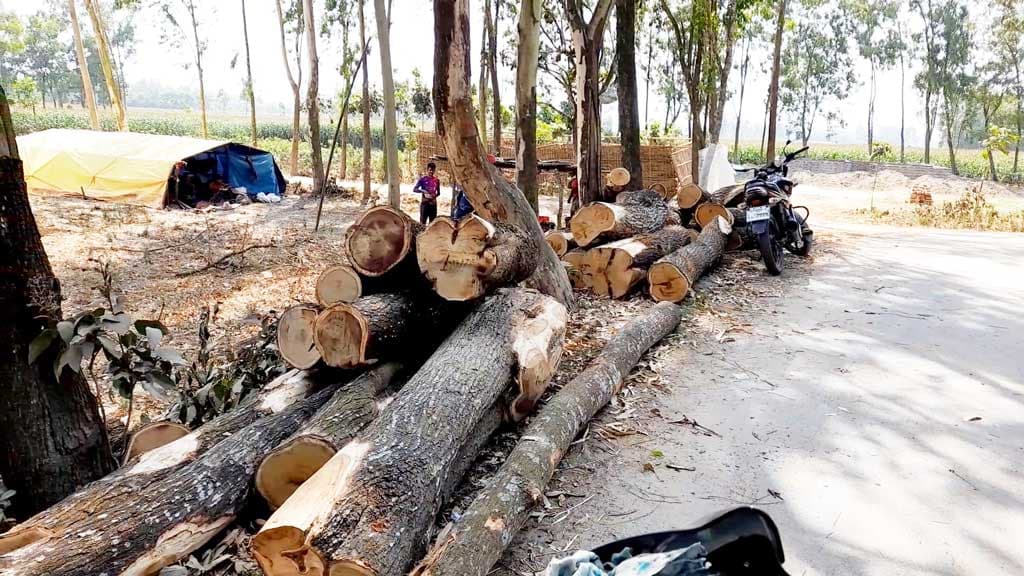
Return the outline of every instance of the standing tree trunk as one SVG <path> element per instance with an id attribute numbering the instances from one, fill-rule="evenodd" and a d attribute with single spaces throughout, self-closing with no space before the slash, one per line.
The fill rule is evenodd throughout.
<path id="1" fill-rule="evenodd" d="M 115 112 L 118 131 L 128 131 L 125 106 L 119 83 L 118 83 L 112 61 L 108 38 L 99 8 L 97 0 L 84 0 L 93 26 L 97 49 L 111 105 Z"/>
<path id="2" fill-rule="evenodd" d="M 739 138 L 741 125 L 742 109 L 744 97 L 745 87 L 750 60 L 750 46 L 751 40 L 748 35 L 745 42 L 744 56 L 740 71 L 741 77 L 740 91 L 737 109 L 733 154 L 733 163 L 739 163 Z"/>
<path id="3" fill-rule="evenodd" d="M 708 115 L 707 138 L 710 143 L 719 143 L 725 107 L 728 99 L 728 84 L 731 71 L 735 45 L 735 37 L 739 26 L 738 22 L 739 18 L 737 0 L 729 0 L 721 25 L 725 29 L 724 46 L 720 48 L 725 53 L 715 55 L 716 59 L 718 85 L 716 94 L 711 95 L 708 99 Z"/>
<path id="4" fill-rule="evenodd" d="M 243 29 L 246 55 L 247 82 L 246 89 L 250 107 L 251 140 L 254 148 L 258 143 L 254 92 L 253 88 L 249 41 L 245 5 L 245 0 L 241 0 Z"/>
<path id="5" fill-rule="evenodd" d="M 487 162 L 485 150 L 479 133 L 473 133 L 476 127 L 470 89 L 468 62 L 469 28 L 468 0 L 434 0 L 435 27 L 434 106 L 437 118 L 436 126 L 443 143 L 456 180 L 462 184 L 471 203 L 480 216 L 492 222 L 510 224 L 525 232 L 533 250 L 538 252 L 538 266 L 528 281 L 533 287 L 555 298 L 568 307 L 572 307 L 574 300 L 571 286 L 561 262 L 545 241 L 535 213 L 521 192 L 505 180 L 497 170 Z"/>
<path id="6" fill-rule="evenodd" d="M 83 89 L 83 97 L 89 112 L 90 126 L 92 130 L 99 130 L 100 126 L 96 106 L 94 90 L 84 50 L 75 4 L 75 0 L 68 0 L 69 12 L 74 38 L 76 57 L 81 77 Z"/>
<path id="7" fill-rule="evenodd" d="M 308 123 L 309 124 L 312 165 L 313 187 L 314 193 L 319 193 L 324 184 L 325 178 L 322 155 L 319 120 L 320 115 L 318 93 L 318 72 L 319 62 L 316 43 L 316 33 L 312 0 L 303 0 L 303 15 L 307 37 L 308 59 L 310 75 L 307 93 Z"/>
<path id="8" fill-rule="evenodd" d="M 341 139 L 337 144 L 341 147 L 340 154 L 338 172 L 338 180 L 341 181 L 347 179 L 347 158 L 349 134 L 348 117 L 348 109 L 339 111 L 342 115 Z"/>
<path id="9" fill-rule="evenodd" d="M 480 60 L 478 86 L 478 105 L 479 131 L 486 147 L 487 137 L 488 133 L 487 114 L 488 102 L 490 101 L 489 92 L 489 76 L 487 70 L 490 60 L 487 53 L 489 45 L 489 35 L 490 26 L 485 24 L 482 28 L 481 33 L 481 41 Z M 485 22 L 489 21 L 490 0 L 485 0 L 484 13 Z"/>
<path id="10" fill-rule="evenodd" d="M 776 142 L 776 131 L 778 115 L 779 83 L 781 68 L 781 55 L 782 43 L 785 21 L 786 0 L 779 0 L 774 45 L 773 60 L 769 96 L 769 113 L 767 147 L 766 158 L 770 160 L 775 158 Z"/>
<path id="11" fill-rule="evenodd" d="M 489 62 L 488 66 L 491 84 L 493 137 L 494 154 L 501 156 L 502 133 L 501 102 L 498 75 L 497 40 L 499 15 L 502 0 L 493 0 L 494 7 L 493 20 L 489 10 L 485 14 L 485 19 L 487 23 L 489 44 L 488 51 Z M 486 4 L 490 5 L 492 1 L 488 0 Z"/>
<path id="12" fill-rule="evenodd" d="M 301 77 L 301 63 L 299 59 L 298 50 L 296 55 L 299 80 L 292 74 L 287 51 L 285 33 L 285 23 L 280 0 L 275 0 L 275 4 L 279 26 L 282 53 L 288 81 L 292 89 L 293 95 L 293 109 L 292 138 L 289 163 L 289 174 L 295 176 L 298 170 L 298 153 L 301 123 L 300 115 L 301 105 L 300 87 Z M 298 36 L 301 32 L 297 32 L 296 42 L 298 46 Z"/>
<path id="13" fill-rule="evenodd" d="M 375 11 L 378 33 L 378 42 L 381 58 L 382 77 L 383 83 L 385 134 L 384 145 L 387 168 L 389 205 L 396 209 L 400 209 L 401 200 L 400 193 L 400 167 L 398 159 L 397 140 L 397 124 L 392 63 L 390 49 L 390 14 L 386 13 L 384 0 L 374 0 Z"/>
<path id="14" fill-rule="evenodd" d="M 616 81 L 617 85 L 619 129 L 622 154 L 622 166 L 630 172 L 630 181 L 626 189 L 632 190 L 642 188 L 644 183 L 642 165 L 640 157 L 640 133 L 636 71 L 635 38 L 637 11 L 637 0 L 616 0 Z"/>
<path id="15" fill-rule="evenodd" d="M 900 163 L 905 163 L 905 67 L 904 50 L 901 48 L 899 56 L 900 60 L 900 105 L 901 109 L 900 128 Z M 902 32 L 902 27 L 899 31 Z"/>
<path id="16" fill-rule="evenodd" d="M 876 66 L 874 57 L 870 57 L 869 60 L 870 67 L 869 86 L 868 116 L 867 121 L 867 139 L 868 149 L 867 151 L 869 159 L 873 159 L 874 129 L 874 116 L 876 92 Z"/>
<path id="17" fill-rule="evenodd" d="M 517 49 L 516 94 L 517 132 L 518 137 L 516 161 L 517 171 L 517 183 L 535 213 L 539 211 L 538 190 L 537 142 L 536 138 L 537 116 L 537 93 L 536 89 L 539 51 L 539 41 L 540 21 L 543 11 L 542 0 L 521 0 L 518 28 L 519 43 Z"/>
<path id="18" fill-rule="evenodd" d="M 64 369 L 58 380 L 53 369 L 56 353 L 52 348 L 29 364 L 30 345 L 49 322 L 62 319 L 60 285 L 50 266 L 29 202 L 6 95 L 0 86 L 0 341 L 5 342 L 0 348 L 0 476 L 7 488 L 16 491 L 9 514 L 21 519 L 60 500 L 81 486 L 109 472 L 113 466 L 105 426 L 99 415 L 96 400 L 80 373 Z"/>
<path id="19" fill-rule="evenodd" d="M 951 115 L 950 97 L 944 95 L 944 108 L 943 121 L 945 128 L 950 165 L 952 174 L 959 175 L 955 152 L 956 141 L 954 141 L 953 130 L 954 119 Z"/>
<path id="20" fill-rule="evenodd" d="M 1019 58 L 1014 60 L 1014 66 L 1016 83 L 1016 134 L 1017 138 L 1015 143 L 1014 156 L 1012 171 L 1014 173 L 1018 172 L 1019 166 L 1020 149 L 1022 142 L 1022 128 L 1024 128 L 1024 80 L 1021 73 L 1021 63 Z"/>
<path id="21" fill-rule="evenodd" d="M 589 22 L 584 21 L 582 1 L 577 0 L 563 0 L 567 19 L 572 31 L 572 42 L 576 75 L 576 143 L 577 175 L 580 199 L 583 204 L 611 199 L 605 198 L 601 167 L 601 111 L 599 78 L 600 72 L 600 54 L 603 44 L 604 30 L 610 10 L 612 0 L 598 0 Z"/>
<path id="22" fill-rule="evenodd" d="M 364 65 L 362 71 L 362 161 L 363 194 L 361 203 L 364 205 L 369 202 L 371 195 L 370 165 L 371 157 L 370 112 L 368 70 L 368 66 Z M 365 0 L 359 0 L 360 45 L 367 46 L 365 16 Z"/>
<path id="23" fill-rule="evenodd" d="M 199 39 L 198 32 L 198 22 L 196 18 L 195 5 L 192 0 L 188 0 L 185 5 L 190 17 L 191 27 L 192 27 L 195 53 L 195 63 L 198 75 L 199 91 L 199 100 L 201 116 L 201 130 L 203 139 L 208 138 L 208 128 L 206 108 L 204 75 L 202 57 L 205 50 Z"/>

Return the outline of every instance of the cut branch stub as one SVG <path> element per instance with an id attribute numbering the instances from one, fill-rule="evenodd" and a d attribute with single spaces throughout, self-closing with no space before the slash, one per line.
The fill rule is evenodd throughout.
<path id="1" fill-rule="evenodd" d="M 441 297 L 453 301 L 473 300 L 484 295 L 493 288 L 515 284 L 528 278 L 534 271 L 538 258 L 525 234 L 510 226 L 492 224 L 473 214 L 457 222 L 445 217 L 437 218 L 417 239 L 417 257 L 420 269 Z"/>
<path id="2" fill-rule="evenodd" d="M 319 311 L 318 307 L 312 304 L 299 304 L 286 309 L 281 315 L 278 322 L 277 342 L 280 355 L 290 366 L 300 369 L 309 369 L 316 365 L 321 359 L 321 354 L 317 349 L 314 341 L 315 323 Z"/>
<path id="3" fill-rule="evenodd" d="M 377 206 L 366 211 L 351 225 L 346 234 L 345 245 L 351 265 L 361 274 L 371 277 L 380 276 L 400 265 L 415 252 L 415 238 L 422 226 L 400 211 L 386 206 Z"/>
<path id="4" fill-rule="evenodd" d="M 653 264 L 648 273 L 648 281 L 651 295 L 655 301 L 679 302 L 683 300 L 701 275 L 721 257 L 728 237 L 732 230 L 730 225 L 724 218 L 715 218 L 713 222 L 702 230 L 696 242 L 687 245 L 667 255 Z"/>
<path id="5" fill-rule="evenodd" d="M 132 434 L 128 445 L 125 451 L 122 464 L 126 463 L 132 458 L 174 441 L 190 433 L 189 428 L 181 424 L 170 422 L 152 422 L 144 426 Z"/>
<path id="6" fill-rule="evenodd" d="M 698 206 L 695 211 L 694 216 L 695 222 L 703 229 L 717 217 L 723 218 L 731 226 L 733 217 L 729 210 L 722 205 L 710 202 L 708 202 Z"/>

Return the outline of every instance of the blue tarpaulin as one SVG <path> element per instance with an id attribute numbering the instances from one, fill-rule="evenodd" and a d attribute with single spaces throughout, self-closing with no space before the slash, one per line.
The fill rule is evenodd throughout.
<path id="1" fill-rule="evenodd" d="M 217 158 L 219 170 L 225 182 L 232 188 L 245 188 L 250 197 L 254 197 L 260 193 L 284 195 L 286 182 L 276 163 L 272 154 L 243 145 L 231 143 L 211 151 Z"/>

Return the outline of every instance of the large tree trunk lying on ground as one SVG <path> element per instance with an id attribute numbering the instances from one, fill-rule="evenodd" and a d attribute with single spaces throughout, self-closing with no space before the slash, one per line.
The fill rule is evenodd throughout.
<path id="1" fill-rule="evenodd" d="M 715 191 L 710 194 L 710 201 L 728 208 L 732 208 L 736 207 L 743 202 L 745 187 L 743 183 L 723 187 Z"/>
<path id="2" fill-rule="evenodd" d="M 420 269 L 441 297 L 453 301 L 464 301 L 477 299 L 496 287 L 515 284 L 528 278 L 536 268 L 537 254 L 525 233 L 509 225 L 493 225 L 474 214 L 457 222 L 445 217 L 434 220 L 418 238 L 417 257 Z"/>
<path id="3" fill-rule="evenodd" d="M 313 368 L 321 361 L 321 356 L 315 345 L 314 339 L 316 318 L 319 312 L 318 306 L 311 304 L 297 304 L 286 309 L 278 319 L 277 343 L 279 352 L 283 360 L 290 366 L 303 370 Z"/>
<path id="4" fill-rule="evenodd" d="M 57 505 L 61 513 L 50 514 L 46 522 L 32 522 L 38 538 L 32 543 L 0 557 L 0 574 L 7 576 L 94 576 L 98 574 L 151 575 L 184 557 L 213 538 L 235 519 L 238 512 L 247 502 L 251 491 L 253 470 L 265 455 L 291 434 L 332 395 L 333 387 L 290 405 L 274 415 L 257 420 L 230 436 L 217 435 L 218 443 L 194 461 L 167 474 L 136 472 L 98 492 L 89 488 L 70 497 L 74 506 Z M 133 468 L 148 466 L 144 457 Z"/>
<path id="5" fill-rule="evenodd" d="M 371 369 L 342 388 L 303 425 L 301 429 L 264 458 L 260 464 L 255 477 L 255 486 L 273 510 L 278 508 L 300 485 L 317 471 L 347 442 L 379 414 L 380 403 L 385 400 L 383 394 L 401 367 L 398 363 L 386 363 Z"/>
<path id="6" fill-rule="evenodd" d="M 571 233 L 562 231 L 553 230 L 546 233 L 545 238 L 548 244 L 561 259 L 568 251 L 576 248 L 576 243 Z"/>
<path id="7" fill-rule="evenodd" d="M 579 269 L 568 262 L 563 261 L 563 266 L 574 289 L 579 290 L 583 290 L 591 288 L 587 284 L 582 272 Z"/>
<path id="8" fill-rule="evenodd" d="M 124 464 L 133 458 L 172 442 L 191 433 L 188 427 L 172 422 L 161 421 L 148 423 L 132 433 L 122 459 Z"/>
<path id="9" fill-rule="evenodd" d="M 655 192 L 645 190 L 625 192 L 618 195 L 624 202 L 615 204 L 596 202 L 583 207 L 573 217 L 570 223 L 573 236 L 580 247 L 587 246 L 598 240 L 607 241 L 619 239 L 639 234 L 657 231 L 666 225 L 666 219 L 672 222 L 671 210 L 662 198 Z"/>
<path id="10" fill-rule="evenodd" d="M 694 211 L 694 219 L 698 226 L 702 229 L 707 226 L 717 217 L 725 219 L 727 223 L 732 224 L 732 214 L 723 205 L 711 202 L 700 204 Z"/>
<path id="11" fill-rule="evenodd" d="M 587 251 L 578 248 L 568 251 L 562 258 L 563 264 L 575 290 L 583 290 L 590 289 L 592 282 L 592 278 L 585 274 L 584 267 L 586 260 Z"/>
<path id="12" fill-rule="evenodd" d="M 418 559 L 423 540 L 440 506 L 445 476 L 457 462 L 461 447 L 471 440 L 479 423 L 508 393 L 510 381 L 517 374 L 519 397 L 511 403 L 513 415 L 531 406 L 543 390 L 560 357 L 566 322 L 566 309 L 556 301 L 529 290 L 505 288 L 482 302 L 398 393 L 382 414 L 296 491 L 269 519 L 253 541 L 254 554 L 267 575 L 342 574 L 389 576 L 403 573 Z"/>
<path id="13" fill-rule="evenodd" d="M 485 576 L 500 558 L 503 551 L 526 522 L 533 507 L 540 501 L 557 465 L 580 430 L 617 392 L 625 378 L 644 352 L 674 330 L 681 320 L 682 312 L 679 306 L 662 302 L 630 322 L 610 340 L 595 360 L 542 407 L 526 429 L 520 441 L 501 467 L 449 532 L 437 542 L 420 565 L 412 571 L 412 576 Z"/>
<path id="14" fill-rule="evenodd" d="M 621 240 L 593 248 L 587 254 L 589 269 L 592 279 L 592 291 L 599 296 L 622 298 L 637 284 L 646 278 L 647 269 L 658 259 L 683 247 L 694 239 L 694 231 L 678 226 L 671 226 L 653 233 Z"/>
<path id="15" fill-rule="evenodd" d="M 384 206 L 378 206 L 365 211 L 350 227 L 346 233 L 345 246 L 350 263 L 361 275 L 372 277 L 380 276 L 390 272 L 396 276 L 415 275 L 415 238 L 422 229 L 421 225 L 399 210 Z"/>
<path id="16" fill-rule="evenodd" d="M 326 365 L 341 368 L 350 368 L 393 358 L 404 351 L 428 348 L 428 344 L 437 344 L 461 318 L 464 307 L 444 301 L 432 293 L 404 291 L 366 296 L 351 303 L 340 303 L 323 310 L 316 319 L 314 334 L 315 346 Z"/>
<path id="17" fill-rule="evenodd" d="M 370 277 L 361 275 L 355 268 L 345 265 L 340 265 L 326 268 L 317 279 L 315 290 L 318 302 L 321 306 L 326 307 L 339 303 L 351 303 L 364 296 L 399 288 L 391 282 L 387 275 L 383 277 Z"/>
<path id="18" fill-rule="evenodd" d="M 648 273 L 648 279 L 651 296 L 657 301 L 681 302 L 701 275 L 720 258 L 724 250 L 728 236 L 732 230 L 728 222 L 721 218 L 717 218 L 702 230 L 696 241 L 664 257 L 653 264 Z"/>

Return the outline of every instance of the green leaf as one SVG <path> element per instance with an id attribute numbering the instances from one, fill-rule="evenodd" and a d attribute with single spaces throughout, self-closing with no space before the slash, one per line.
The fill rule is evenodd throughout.
<path id="1" fill-rule="evenodd" d="M 179 352 L 169 347 L 160 347 L 153 350 L 154 356 L 175 365 L 186 365 L 186 362 Z"/>
<path id="2" fill-rule="evenodd" d="M 154 328 L 158 330 L 163 334 L 169 334 L 169 329 L 158 320 L 139 319 L 134 322 L 135 331 L 142 335 L 146 334 L 146 328 Z"/>
<path id="3" fill-rule="evenodd" d="M 156 350 L 160 345 L 161 339 L 163 334 L 160 330 L 156 328 L 148 325 L 145 329 L 145 334 L 147 338 L 150 349 Z"/>
<path id="4" fill-rule="evenodd" d="M 73 322 L 64 320 L 57 323 L 57 332 L 65 343 L 69 343 L 74 335 L 74 328 L 75 326 Z"/>
<path id="5" fill-rule="evenodd" d="M 62 353 L 55 373 L 59 376 L 65 366 L 71 368 L 74 372 L 78 373 L 80 370 L 82 358 L 82 348 L 78 345 L 71 345 Z"/>
<path id="6" fill-rule="evenodd" d="M 664 457 L 664 453 L 660 450 L 654 450 L 651 452 L 651 456 L 655 458 L 662 458 Z"/>
<path id="7" fill-rule="evenodd" d="M 122 358 L 122 354 L 117 342 L 104 335 L 97 335 L 97 340 L 102 348 L 110 358 L 118 359 Z"/>
<path id="8" fill-rule="evenodd" d="M 57 331 L 53 329 L 45 329 L 30 343 L 28 360 L 31 365 L 37 360 L 42 353 L 48 349 L 58 335 Z"/>
<path id="9" fill-rule="evenodd" d="M 119 313 L 117 314 L 103 314 L 102 321 L 104 327 L 118 334 L 125 334 L 132 326 L 132 319 L 127 313 Z"/>
<path id="10" fill-rule="evenodd" d="M 163 400 L 169 400 L 169 393 L 174 387 L 173 382 L 161 373 L 154 372 L 149 374 L 142 380 L 141 384 L 144 390 L 154 397 Z"/>

